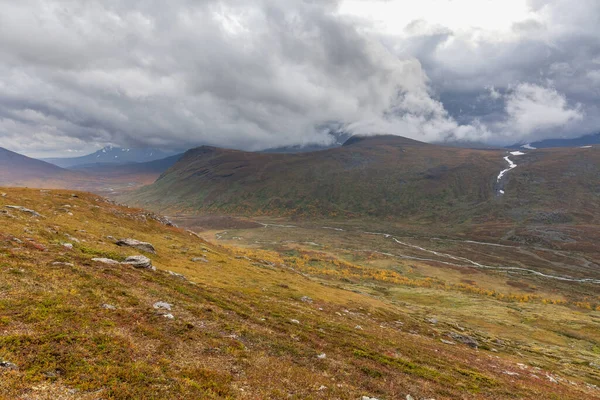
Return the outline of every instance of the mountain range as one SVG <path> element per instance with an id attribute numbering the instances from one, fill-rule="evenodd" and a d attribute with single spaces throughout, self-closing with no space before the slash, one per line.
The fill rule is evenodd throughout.
<path id="1" fill-rule="evenodd" d="M 0 147 L 0 185 L 9 186 L 51 188 L 65 188 L 83 190 L 106 194 L 112 194 L 131 189 L 154 182 L 159 176 L 176 162 L 181 155 L 175 155 L 161 159 L 145 162 L 120 164 L 112 163 L 94 163 L 76 166 L 69 168 L 62 168 L 50 163 L 31 158 Z"/>
<path id="2" fill-rule="evenodd" d="M 158 149 L 148 148 L 124 148 L 107 146 L 91 154 L 79 157 L 67 158 L 48 158 L 42 160 L 64 168 L 68 168 L 93 164 L 120 164 L 148 162 L 163 159 L 178 153 L 176 152 L 166 152 Z"/>
<path id="3" fill-rule="evenodd" d="M 524 154 L 517 152 L 513 155 L 502 149 L 467 149 L 428 144 L 396 136 L 351 137 L 342 147 L 309 153 L 287 154 L 254 153 L 203 146 L 187 152 L 153 184 L 126 194 L 122 200 L 156 210 L 212 213 L 284 215 L 289 216 L 368 217 L 456 222 L 469 221 L 473 218 L 518 221 L 541 219 L 548 213 L 558 220 L 570 221 L 574 218 L 590 221 L 600 217 L 600 205 L 597 200 L 600 190 L 600 148 L 574 148 L 537 150 Z"/>
<path id="4" fill-rule="evenodd" d="M 537 141 L 525 144 L 521 143 L 516 144 L 507 147 L 512 149 L 523 148 L 529 148 L 538 149 L 547 148 L 570 147 L 575 147 L 595 145 L 600 145 L 600 133 L 595 134 L 585 135 L 580 137 L 567 139 L 563 138 L 546 139 L 541 141 Z"/>

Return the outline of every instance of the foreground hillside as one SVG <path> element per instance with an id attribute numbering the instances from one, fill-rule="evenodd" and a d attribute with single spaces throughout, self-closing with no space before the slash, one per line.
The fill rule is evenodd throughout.
<path id="1" fill-rule="evenodd" d="M 554 149 L 513 155 L 503 150 L 486 150 L 455 148 L 427 144 L 395 136 L 352 137 L 340 148 L 301 154 L 262 154 L 203 147 L 189 151 L 153 184 L 121 197 L 123 201 L 171 213 L 178 212 L 225 213 L 229 214 L 337 217 L 371 217 L 457 224 L 474 220 L 479 223 L 491 220 L 513 222 L 534 222 L 545 218 L 550 222 L 592 221 L 600 217 L 600 203 L 596 200 L 600 189 L 600 148 Z M 515 168 L 510 170 L 506 156 Z"/>
<path id="2" fill-rule="evenodd" d="M 559 304 L 498 299 L 476 293 L 453 292 L 435 285 L 416 285 L 398 275 L 394 286 L 403 289 L 402 301 L 391 301 L 377 295 L 345 290 L 343 281 L 320 277 L 314 270 L 338 270 L 356 279 L 362 267 L 334 258 L 217 246 L 206 242 L 193 233 L 167 225 L 163 219 L 143 211 L 115 205 L 93 194 L 4 188 L 0 190 L 0 278 L 0 399 L 53 399 L 312 398 L 357 399 L 366 396 L 384 399 L 413 398 L 417 399 L 600 398 L 600 375 L 589 358 L 598 353 L 598 312 Z M 431 299 L 454 298 L 449 304 L 477 304 L 482 313 L 502 308 L 538 313 L 546 318 L 539 331 L 568 325 L 576 347 L 561 354 L 481 333 L 459 321 L 425 320 L 427 310 L 415 299 L 427 295 Z M 114 244 L 124 237 L 151 243 L 157 254 Z M 118 263 L 133 255 L 149 256 L 156 270 Z M 502 329 L 521 329 L 518 315 Z M 379 282 L 380 275 L 364 276 L 365 282 Z M 415 262 L 407 260 L 402 269 Z"/>

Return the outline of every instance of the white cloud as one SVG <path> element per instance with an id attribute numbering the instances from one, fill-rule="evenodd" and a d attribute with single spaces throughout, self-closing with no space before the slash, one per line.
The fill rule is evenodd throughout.
<path id="1" fill-rule="evenodd" d="M 506 97 L 506 111 L 508 118 L 506 122 L 506 129 L 509 131 L 516 131 L 523 139 L 535 138 L 535 134 L 545 130 L 551 130 L 562 127 L 572 122 L 580 120 L 584 117 L 579 105 L 571 108 L 567 103 L 565 96 L 559 93 L 554 89 L 526 83 L 522 83 L 515 87 Z"/>
<path id="2" fill-rule="evenodd" d="M 16 2 L 0 1 L 0 145 L 37 156 L 69 149 L 85 151 L 109 143 L 131 147 L 144 145 L 181 148 L 202 144 L 252 149 L 332 140 L 320 127 L 333 122 L 354 133 L 390 133 L 430 141 L 452 138 L 508 142 L 547 135 L 575 136 L 600 127 L 597 74 L 600 57 L 600 33 L 595 19 L 600 13 L 598 0 L 581 0 L 575 9 L 568 0 L 508 0 L 504 2 L 471 0 L 380 1 L 346 0 L 303 1 L 175 0 L 168 2 L 125 2 L 114 0 L 24 0 Z"/>

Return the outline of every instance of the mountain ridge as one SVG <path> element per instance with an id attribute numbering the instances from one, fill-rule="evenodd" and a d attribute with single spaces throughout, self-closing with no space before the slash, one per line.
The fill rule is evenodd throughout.
<path id="1" fill-rule="evenodd" d="M 267 213 L 273 215 L 405 218 L 427 221 L 459 222 L 487 218 L 516 222 L 536 217 L 541 212 L 564 213 L 566 219 L 579 218 L 594 220 L 600 216 L 600 208 L 594 202 L 600 175 L 600 153 L 594 149 L 553 149 L 529 151 L 522 155 L 513 155 L 503 149 L 470 149 L 434 145 L 396 136 L 372 136 L 352 138 L 341 147 L 310 153 L 281 154 L 255 153 L 209 147 L 192 148 L 174 165 L 162 174 L 156 182 L 126 195 L 121 200 L 150 208 L 172 212 L 228 213 L 241 214 Z M 517 166 L 500 174 L 507 166 L 506 156 Z M 583 214 L 576 206 L 586 204 Z"/>
<path id="2" fill-rule="evenodd" d="M 175 155 L 175 152 L 166 152 L 158 149 L 150 148 L 123 148 L 111 146 L 107 146 L 93 153 L 78 157 L 56 158 L 47 158 L 42 160 L 64 168 L 68 168 L 98 163 L 119 164 L 153 161 L 166 158 Z"/>

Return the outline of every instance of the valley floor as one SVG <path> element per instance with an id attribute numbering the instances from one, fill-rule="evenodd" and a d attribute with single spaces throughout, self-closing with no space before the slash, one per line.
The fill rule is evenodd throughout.
<path id="1" fill-rule="evenodd" d="M 600 399 L 600 301 L 597 284 L 555 279 L 503 267 L 529 268 L 549 276 L 598 279 L 593 249 L 552 248 L 504 239 L 492 241 L 484 235 L 467 239 L 457 235 L 429 235 L 425 230 L 388 224 L 384 229 L 366 222 L 341 224 L 334 221 L 305 224 L 276 220 L 243 220 L 227 217 L 212 217 L 210 222 L 181 216 L 177 221 L 191 230 L 164 225 L 163 219 L 142 210 L 119 206 L 94 194 L 0 187 L 0 399 L 175 399 L 190 398 L 357 399 L 366 396 L 382 399 L 509 399 Z M 157 254 L 115 245 L 123 237 L 152 243 Z M 122 262 L 129 256 L 144 254 L 157 269 L 136 269 Z M 475 264 L 504 268 L 483 269 Z"/>

